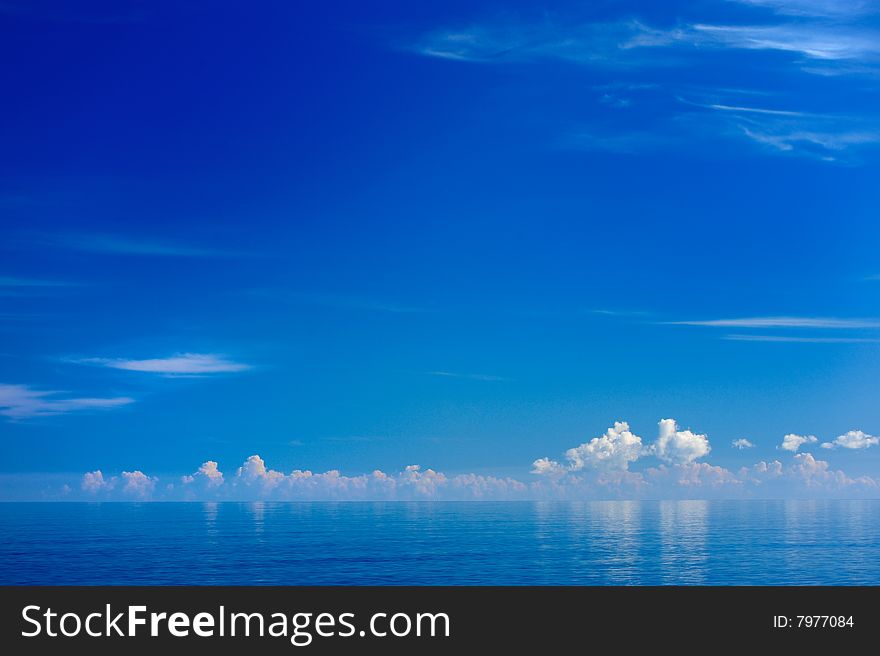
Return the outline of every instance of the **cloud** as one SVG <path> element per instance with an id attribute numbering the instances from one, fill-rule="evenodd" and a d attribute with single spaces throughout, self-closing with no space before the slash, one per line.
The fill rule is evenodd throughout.
<path id="1" fill-rule="evenodd" d="M 637 472 L 627 469 L 632 461 L 620 455 L 642 443 L 621 421 L 603 435 L 582 445 L 584 453 L 573 454 L 566 466 L 544 458 L 533 462 L 534 473 L 545 474 L 527 484 L 513 478 L 466 473 L 453 475 L 414 464 L 392 474 L 377 469 L 368 474 L 346 475 L 334 469 L 320 473 L 303 468 L 286 472 L 271 467 L 257 454 L 248 457 L 230 478 L 223 475 L 216 461 L 206 460 L 194 473 L 161 486 L 160 478 L 135 470 L 107 477 L 100 469 L 85 473 L 79 484 L 81 498 L 159 500 L 457 500 L 701 498 L 784 498 L 804 496 L 875 497 L 880 489 L 877 480 L 867 476 L 852 477 L 807 453 L 797 453 L 787 467 L 777 460 L 759 462 L 736 472 L 705 462 L 694 462 L 696 453 L 709 449 L 702 436 L 679 430 L 671 419 L 661 423 L 661 435 L 684 441 L 675 459 Z M 58 493 L 71 500 L 78 497 L 72 486 L 64 485 Z M 613 457 L 600 457 L 602 452 L 611 452 Z"/>
<path id="2" fill-rule="evenodd" d="M 215 488 L 223 485 L 224 481 L 223 473 L 219 470 L 217 461 L 208 460 L 203 463 L 196 472 L 191 475 L 183 476 L 180 482 L 184 485 L 203 485 L 209 488 Z"/>
<path id="3" fill-rule="evenodd" d="M 711 449 L 707 436 L 702 434 L 695 434 L 689 430 L 679 431 L 674 419 L 664 419 L 659 422 L 659 435 L 653 447 L 653 451 L 657 457 L 669 463 L 681 465 L 690 464 L 695 460 L 708 454 Z"/>
<path id="4" fill-rule="evenodd" d="M 127 495 L 139 498 L 147 498 L 151 496 L 155 488 L 156 483 L 158 479 L 149 477 L 139 470 L 132 471 L 134 472 L 123 471 L 121 475 L 123 483 L 122 492 Z"/>
<path id="5" fill-rule="evenodd" d="M 745 438 L 740 438 L 732 441 L 731 445 L 735 448 L 741 450 L 748 449 L 756 447 L 752 442 Z"/>
<path id="6" fill-rule="evenodd" d="M 759 342 L 776 343 L 800 343 L 807 344 L 811 343 L 820 344 L 849 344 L 880 343 L 880 338 L 831 337 L 809 337 L 758 335 L 754 335 L 732 334 L 733 335 L 726 335 L 722 338 L 729 341 Z"/>
<path id="7" fill-rule="evenodd" d="M 469 474 L 451 476 L 415 465 L 406 466 L 402 471 L 392 475 L 376 470 L 369 474 L 347 476 L 336 470 L 320 473 L 296 469 L 287 474 L 267 467 L 265 461 L 258 455 L 251 455 L 239 469 L 230 485 L 232 495 L 240 494 L 295 499 L 452 499 L 519 498 L 527 491 L 527 486 L 513 479 Z"/>
<path id="8" fill-rule="evenodd" d="M 880 34 L 872 30 L 849 26 L 829 26 L 805 22 L 793 22 L 773 25 L 726 25 L 696 24 L 675 32 L 677 42 L 695 45 L 747 50 L 768 50 L 793 53 L 812 59 L 831 61 L 854 60 L 875 60 L 880 54 Z"/>
<path id="9" fill-rule="evenodd" d="M 28 297 L 43 296 L 57 293 L 62 290 L 79 287 L 79 283 L 69 281 L 0 276 L 0 296 L 7 297 Z"/>
<path id="10" fill-rule="evenodd" d="M 63 287 L 78 286 L 78 283 L 66 281 L 23 278 L 4 276 L 0 276 L 0 287 L 25 288 Z"/>
<path id="11" fill-rule="evenodd" d="M 762 461 L 749 468 L 742 468 L 737 477 L 746 483 L 766 489 L 769 485 L 779 496 L 810 496 L 815 493 L 843 493 L 858 496 L 864 494 L 875 495 L 878 489 L 878 481 L 868 476 L 852 478 L 840 470 L 833 470 L 827 461 L 817 460 L 811 453 L 799 453 L 794 456 L 793 463 L 786 467 L 778 461 L 766 462 Z"/>
<path id="12" fill-rule="evenodd" d="M 122 497 L 132 497 L 145 500 L 151 498 L 155 490 L 159 478 L 147 476 L 139 470 L 121 472 L 119 477 L 113 476 L 107 479 L 101 470 L 96 470 L 83 475 L 80 486 L 82 490 L 92 496 L 102 495 L 106 496 L 117 491 Z"/>
<path id="13" fill-rule="evenodd" d="M 180 353 L 165 358 L 145 359 L 141 360 L 131 359 L 90 358 L 75 359 L 71 361 L 81 364 L 95 365 L 115 369 L 140 372 L 155 373 L 170 376 L 182 375 L 187 376 L 197 376 L 224 373 L 234 373 L 252 369 L 251 365 L 232 361 L 219 354 Z"/>
<path id="14" fill-rule="evenodd" d="M 254 297 L 268 299 L 281 302 L 306 304 L 346 310 L 353 310 L 394 314 L 419 314 L 436 312 L 432 308 L 370 298 L 339 294 L 311 292 L 303 292 L 267 289 L 255 289 L 247 293 Z"/>
<path id="15" fill-rule="evenodd" d="M 676 96 L 679 102 L 705 111 L 679 116 L 680 123 L 690 123 L 693 130 L 708 129 L 725 138 L 746 139 L 772 153 L 797 155 L 811 157 L 824 161 L 852 162 L 859 150 L 880 145 L 880 132 L 873 117 L 817 113 L 798 110 L 748 106 L 741 103 L 720 101 L 716 91 L 711 101 L 697 102 Z"/>
<path id="16" fill-rule="evenodd" d="M 646 470 L 646 478 L 650 484 L 668 486 L 672 484 L 678 487 L 693 488 L 716 487 L 730 485 L 738 485 L 743 482 L 734 474 L 725 468 L 704 463 L 689 462 L 669 466 L 665 464 Z"/>
<path id="17" fill-rule="evenodd" d="M 216 258 L 247 257 L 249 254 L 244 253 L 190 246 L 141 238 L 102 234 L 75 234 L 55 236 L 42 241 L 51 246 L 92 253 L 114 255 L 151 256 L 193 258 Z"/>
<path id="18" fill-rule="evenodd" d="M 545 458 L 534 461 L 532 473 L 543 475 L 559 475 L 569 472 L 575 472 L 585 469 L 608 471 L 623 471 L 628 469 L 630 463 L 636 461 L 644 452 L 641 437 L 631 432 L 627 422 L 616 422 L 604 434 L 569 450 L 564 453 L 569 464 L 563 465 Z"/>
<path id="19" fill-rule="evenodd" d="M 65 396 L 65 392 L 58 391 L 36 390 L 26 385 L 10 384 L 0 384 L 0 415 L 10 418 L 14 420 L 64 414 L 81 411 L 109 409 L 127 405 L 135 401 L 129 397 L 96 398 L 88 397 L 73 397 Z"/>
<path id="20" fill-rule="evenodd" d="M 557 59 L 590 66 L 627 65 L 635 61 L 643 65 L 665 63 L 658 59 L 636 58 L 641 49 L 669 49 L 680 55 L 688 55 L 696 48 L 702 50 L 761 50 L 782 52 L 825 62 L 872 62 L 880 56 L 880 34 L 875 30 L 857 25 L 830 24 L 813 21 L 795 21 L 758 25 L 695 23 L 656 28 L 637 20 L 597 23 L 545 22 L 473 25 L 461 28 L 435 30 L 424 35 L 411 49 L 425 56 L 451 60 L 488 63 Z"/>
<path id="21" fill-rule="evenodd" d="M 783 441 L 778 448 L 790 452 L 796 452 L 805 444 L 810 444 L 815 443 L 818 441 L 816 437 L 811 435 L 807 436 L 803 436 L 795 434 L 788 434 L 784 436 Z"/>
<path id="22" fill-rule="evenodd" d="M 847 319 L 828 317 L 810 317 L 772 316 L 770 317 L 759 317 L 724 319 L 680 321 L 665 322 L 669 325 L 675 325 L 746 328 L 817 328 L 840 329 L 855 329 L 880 328 L 880 320 L 874 319 Z"/>
<path id="23" fill-rule="evenodd" d="M 853 479 L 840 470 L 832 470 L 828 462 L 815 459 L 811 453 L 800 453 L 794 456 L 796 462 L 789 470 L 789 475 L 809 487 L 830 487 L 839 488 L 857 485 L 869 488 L 876 488 L 878 484 L 876 480 L 866 476 Z"/>
<path id="24" fill-rule="evenodd" d="M 880 438 L 869 435 L 860 430 L 853 430 L 839 436 L 831 442 L 822 443 L 821 447 L 827 449 L 841 448 L 858 450 L 867 448 L 880 444 Z"/>
<path id="25" fill-rule="evenodd" d="M 511 380 L 507 378 L 488 374 L 468 373 L 458 373 L 446 371 L 427 371 L 426 375 L 441 377 L 458 378 L 482 381 L 491 382 L 504 382 Z"/>
<path id="26" fill-rule="evenodd" d="M 95 493 L 109 488 L 109 482 L 104 479 L 103 473 L 99 470 L 85 473 L 82 478 L 81 487 L 84 491 L 91 493 Z"/>
<path id="27" fill-rule="evenodd" d="M 880 9 L 876 0 L 727 0 L 730 2 L 768 9 L 778 14 L 794 16 L 836 18 L 853 18 L 875 13 Z"/>

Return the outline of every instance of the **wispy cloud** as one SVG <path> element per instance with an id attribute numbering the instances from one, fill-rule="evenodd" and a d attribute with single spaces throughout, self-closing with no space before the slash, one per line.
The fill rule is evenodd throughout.
<path id="1" fill-rule="evenodd" d="M 62 391 L 38 390 L 26 385 L 12 384 L 0 384 L 0 415 L 16 420 L 37 417 L 57 415 L 80 411 L 109 409 L 127 405 L 134 402 L 133 398 L 125 397 L 99 398 L 89 397 L 72 397 Z"/>
<path id="2" fill-rule="evenodd" d="M 26 278 L 7 276 L 0 276 L 0 296 L 9 297 L 25 297 L 42 296 L 59 292 L 67 288 L 72 288 L 80 286 L 79 283 L 70 281 Z"/>
<path id="3" fill-rule="evenodd" d="M 705 320 L 674 321 L 665 323 L 671 325 L 703 326 L 708 327 L 759 328 L 817 328 L 840 329 L 857 329 L 880 328 L 880 319 L 850 319 L 826 317 L 771 316 L 769 317 L 759 317 Z"/>
<path id="4" fill-rule="evenodd" d="M 99 366 L 109 368 L 130 371 L 152 373 L 168 376 L 200 376 L 225 373 L 234 373 L 252 369 L 251 365 L 233 361 L 223 355 L 215 354 L 181 353 L 164 358 L 138 359 L 106 358 L 82 358 L 69 360 L 76 363 Z"/>
<path id="5" fill-rule="evenodd" d="M 440 370 L 442 371 L 431 371 L 423 372 L 427 375 L 439 377 L 456 378 L 492 382 L 506 382 L 511 380 L 511 379 L 500 376 L 476 373 L 459 373 Z"/>
<path id="6" fill-rule="evenodd" d="M 754 448 L 755 446 L 751 441 L 745 438 L 740 438 L 732 441 L 731 446 L 739 450 Z"/>
<path id="7" fill-rule="evenodd" d="M 784 24 L 762 25 L 729 25 L 695 24 L 684 29 L 674 31 L 674 41 L 695 45 L 747 50 L 767 50 L 793 53 L 812 59 L 830 61 L 875 61 L 880 55 L 880 33 L 871 29 L 841 25 L 830 26 L 808 22 L 793 22 Z"/>
<path id="8" fill-rule="evenodd" d="M 805 343 L 828 344 L 849 344 L 872 343 L 880 343 L 880 338 L 858 338 L 836 337 L 808 337 L 786 336 L 758 335 L 733 334 L 731 335 L 726 335 L 722 338 L 729 341 L 759 342 L 780 343 Z"/>
<path id="9" fill-rule="evenodd" d="M 354 295 L 314 292 L 275 290 L 252 290 L 249 295 L 291 303 L 298 303 L 333 308 L 397 314 L 417 314 L 433 312 L 430 308 L 422 306 Z"/>
<path id="10" fill-rule="evenodd" d="M 198 258 L 223 258 L 248 257 L 247 253 L 230 251 L 182 244 L 145 238 L 104 234 L 71 234 L 54 236 L 40 240 L 39 242 L 55 247 L 109 255 L 120 255 Z"/>
<path id="11" fill-rule="evenodd" d="M 766 9 L 782 15 L 814 17 L 839 18 L 853 18 L 880 12 L 880 4 L 875 0 L 727 0 L 731 2 Z"/>
<path id="12" fill-rule="evenodd" d="M 710 22 L 681 23 L 673 26 L 655 27 L 635 19 L 598 23 L 555 22 L 547 19 L 535 22 L 497 22 L 429 32 L 413 48 L 421 55 L 488 64 L 519 63 L 540 60 L 558 60 L 596 68 L 636 70 L 674 64 L 681 70 L 688 70 L 682 63 L 712 53 L 767 51 L 788 55 L 787 64 L 792 71 L 829 75 L 865 73 L 880 74 L 880 31 L 857 24 L 814 18 L 832 13 L 830 3 L 801 3 L 795 19 L 768 16 L 773 22 L 758 25 L 714 24 Z M 557 141 L 562 147 L 630 155 L 707 144 L 707 138 L 747 141 L 755 152 L 784 156 L 799 156 L 841 164 L 858 164 L 861 151 L 880 147 L 880 133 L 876 116 L 812 112 L 807 107 L 767 107 L 739 99 L 746 93 L 718 85 L 723 97 L 703 103 L 678 99 L 694 107 L 693 112 L 669 112 L 668 98 L 659 98 L 665 93 L 655 85 L 626 81 L 593 87 L 604 92 L 598 99 L 601 104 L 619 109 L 632 106 L 632 98 L 620 95 L 619 91 L 659 94 L 657 98 L 640 98 L 641 122 L 637 125 L 602 124 L 601 120 L 567 130 Z M 667 94 L 688 87 L 684 75 L 665 84 Z M 856 15 L 848 10 L 834 13 L 842 17 Z M 741 63 L 740 68 L 761 64 L 756 61 Z M 765 3 L 781 10 L 784 3 Z M 655 114 L 645 122 L 645 112 Z"/>
<path id="13" fill-rule="evenodd" d="M 577 24 L 554 22 L 490 24 L 430 32 L 415 44 L 414 50 L 422 55 L 447 59 L 485 63 L 542 59 L 559 59 L 586 65 L 664 64 L 637 56 L 640 49 L 670 49 L 686 55 L 688 49 L 764 50 L 790 53 L 810 59 L 832 62 L 874 62 L 880 55 L 880 32 L 856 25 L 836 24 L 832 25 L 810 21 L 797 21 L 760 25 L 695 23 L 656 28 L 635 20 L 614 22 Z"/>
<path id="14" fill-rule="evenodd" d="M 78 286 L 78 283 L 67 281 L 24 278 L 4 276 L 0 276 L 0 287 L 27 288 L 62 287 Z"/>

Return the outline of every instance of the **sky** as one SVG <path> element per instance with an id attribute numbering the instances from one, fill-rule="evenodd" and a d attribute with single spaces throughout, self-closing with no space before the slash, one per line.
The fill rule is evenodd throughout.
<path id="1" fill-rule="evenodd" d="M 880 496 L 880 220 L 880 1 L 742 0 L 547 2 L 166 2 L 0 2 L 0 85 L 0 499 L 367 498 L 583 498 Z"/>

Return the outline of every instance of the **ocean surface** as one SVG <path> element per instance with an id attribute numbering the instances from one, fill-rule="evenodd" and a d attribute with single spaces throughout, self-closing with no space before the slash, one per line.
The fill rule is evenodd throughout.
<path id="1" fill-rule="evenodd" d="M 0 584 L 168 585 L 199 584 L 260 585 L 588 585 L 880 584 L 880 501 L 609 501 L 601 502 L 390 503 L 0 503 Z"/>

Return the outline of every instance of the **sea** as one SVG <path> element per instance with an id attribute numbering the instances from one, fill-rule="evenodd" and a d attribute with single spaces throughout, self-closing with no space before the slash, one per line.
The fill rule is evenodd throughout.
<path id="1" fill-rule="evenodd" d="M 880 501 L 787 500 L 783 501 L 665 501 L 491 502 L 199 503 L 0 503 L 0 585 L 455 585 L 880 585 Z"/>

